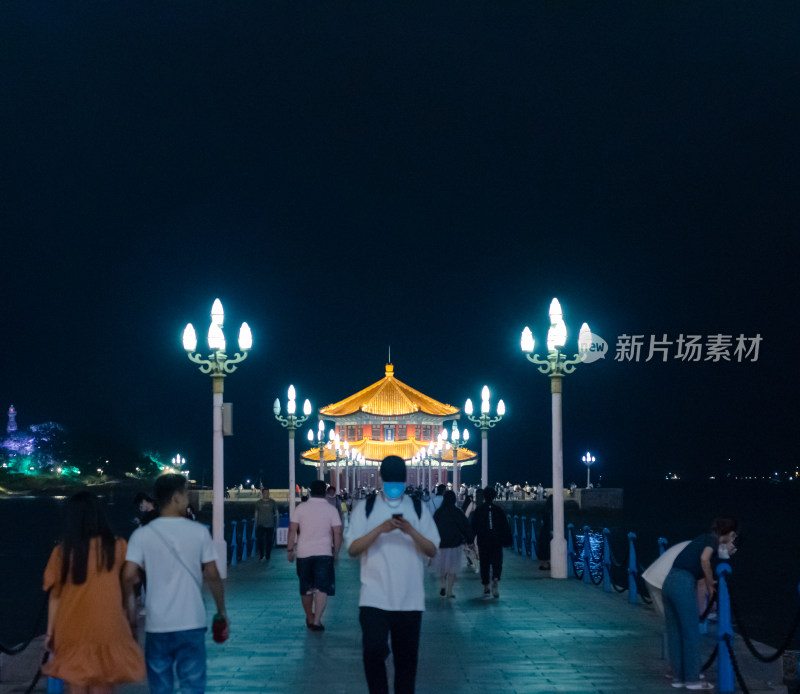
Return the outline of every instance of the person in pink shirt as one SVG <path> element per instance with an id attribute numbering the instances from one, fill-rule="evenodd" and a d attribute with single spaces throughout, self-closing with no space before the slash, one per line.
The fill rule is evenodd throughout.
<path id="1" fill-rule="evenodd" d="M 324 631 L 321 619 L 327 604 L 328 597 L 335 594 L 334 563 L 337 559 L 343 536 L 341 519 L 337 510 L 325 499 L 326 485 L 321 479 L 311 483 L 309 499 L 297 506 L 290 523 L 287 544 L 287 560 L 292 563 L 296 558 L 301 600 L 306 616 L 306 627 L 313 631 Z"/>

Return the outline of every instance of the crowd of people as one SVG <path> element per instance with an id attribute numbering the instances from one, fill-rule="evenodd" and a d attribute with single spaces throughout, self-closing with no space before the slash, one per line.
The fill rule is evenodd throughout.
<path id="1" fill-rule="evenodd" d="M 138 526 L 127 542 L 112 533 L 98 498 L 84 490 L 67 500 L 61 541 L 54 549 L 44 573 L 43 589 L 49 592 L 45 674 L 65 680 L 74 693 L 109 694 L 117 684 L 147 679 L 151 693 L 172 693 L 176 674 L 181 692 L 204 692 L 206 675 L 205 633 L 208 623 L 202 596 L 203 583 L 207 585 L 217 609 L 212 626 L 215 642 L 229 638 L 224 586 L 217 567 L 217 554 L 207 528 L 194 520 L 184 476 L 167 473 L 156 480 L 152 496 L 137 495 Z M 424 583 L 426 570 L 438 574 L 441 598 L 454 600 L 456 582 L 465 565 L 480 573 L 484 599 L 499 599 L 504 549 L 513 543 L 506 512 L 497 505 L 497 488 L 464 489 L 463 497 L 441 484 L 433 493 L 407 486 L 405 461 L 389 455 L 380 466 L 380 487 L 356 504 L 320 480 L 313 483 L 291 518 L 286 549 L 286 560 L 295 564 L 306 629 L 321 633 L 328 599 L 335 595 L 335 566 L 341 547 L 360 561 L 359 621 L 362 631 L 364 673 L 370 694 L 389 692 L 386 661 L 391 652 L 394 660 L 394 692 L 404 694 L 414 692 L 425 594 Z M 698 536 L 677 554 L 662 584 L 673 686 L 697 690 L 712 688 L 699 674 L 697 584 L 714 594 L 713 564 L 734 554 L 739 544 L 737 521 L 727 517 L 716 520 L 711 533 Z M 269 562 L 279 509 L 265 488 L 254 507 L 259 558 Z M 137 628 L 140 611 L 145 614 L 143 648 L 139 645 Z"/>

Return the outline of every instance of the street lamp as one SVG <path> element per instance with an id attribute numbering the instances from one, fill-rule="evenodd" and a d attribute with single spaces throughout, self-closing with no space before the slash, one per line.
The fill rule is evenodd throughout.
<path id="1" fill-rule="evenodd" d="M 289 440 L 289 495 L 288 493 L 290 520 L 293 516 L 296 502 L 295 491 L 296 487 L 295 474 L 295 431 L 308 419 L 312 410 L 310 402 L 307 398 L 303 406 L 303 415 L 296 415 L 296 392 L 294 386 L 290 385 L 288 390 L 287 415 L 281 416 L 281 406 L 278 398 L 274 400 L 273 410 L 275 417 L 288 432 Z"/>
<path id="2" fill-rule="evenodd" d="M 456 421 L 453 421 L 451 432 L 450 446 L 453 452 L 453 489 L 458 496 L 460 485 L 460 474 L 458 462 L 458 451 L 466 446 L 469 436 L 468 430 L 464 428 L 463 433 L 459 434 L 459 430 Z M 442 437 L 443 441 L 447 442 L 447 429 L 442 429 Z"/>
<path id="3" fill-rule="evenodd" d="M 529 361 L 537 365 L 539 371 L 549 377 L 551 382 L 552 416 L 552 456 L 553 534 L 551 545 L 551 578 L 567 578 L 567 550 L 564 523 L 562 424 L 561 394 L 563 376 L 572 373 L 588 351 L 591 345 L 591 334 L 587 324 L 583 323 L 579 333 L 578 344 L 579 353 L 569 360 L 561 351 L 566 342 L 567 331 L 560 304 L 555 297 L 550 304 L 550 326 L 547 337 L 547 356 L 544 360 L 534 353 L 534 338 L 528 326 L 522 331 L 521 348 Z"/>
<path id="4" fill-rule="evenodd" d="M 318 480 L 324 480 L 326 469 L 324 457 L 324 450 L 326 446 L 330 448 L 329 443 L 334 440 L 334 430 L 330 430 L 328 439 L 325 438 L 325 426 L 324 421 L 320 420 L 319 422 L 316 441 L 314 435 L 313 430 L 309 430 L 307 438 L 311 446 L 319 448 L 319 465 L 317 477 Z"/>
<path id="5" fill-rule="evenodd" d="M 188 478 L 189 474 L 189 470 L 184 470 L 183 467 L 186 463 L 186 459 L 179 454 L 178 454 L 173 458 L 171 460 L 171 465 L 173 469 L 176 473 L 181 474 Z"/>
<path id="6" fill-rule="evenodd" d="M 488 485 L 488 430 L 496 425 L 503 417 L 505 413 L 505 406 L 503 400 L 499 400 L 497 407 L 497 417 L 490 417 L 490 392 L 488 386 L 484 385 L 481 394 L 481 413 L 479 417 L 473 416 L 473 405 L 471 399 L 467 399 L 464 410 L 467 418 L 481 430 L 482 444 L 481 467 L 481 487 L 485 489 Z"/>
<path id="7" fill-rule="evenodd" d="M 191 323 L 187 324 L 183 334 L 183 346 L 190 360 L 199 365 L 200 372 L 211 375 L 213 396 L 213 486 L 212 535 L 218 558 L 218 568 L 223 579 L 227 574 L 227 547 L 224 537 L 224 460 L 223 437 L 223 403 L 224 377 L 237 369 L 236 365 L 244 360 L 252 346 L 252 334 L 247 322 L 242 323 L 238 337 L 239 352 L 229 358 L 225 351 L 226 344 L 222 329 L 224 320 L 224 314 L 221 302 L 217 297 L 213 304 L 211 312 L 211 322 L 208 333 L 208 344 L 211 352 L 206 359 L 195 351 L 197 346 L 197 336 Z"/>
<path id="8" fill-rule="evenodd" d="M 583 463 L 587 466 L 587 478 L 586 489 L 590 489 L 590 467 L 596 460 L 594 456 L 587 452 L 582 458 Z"/>

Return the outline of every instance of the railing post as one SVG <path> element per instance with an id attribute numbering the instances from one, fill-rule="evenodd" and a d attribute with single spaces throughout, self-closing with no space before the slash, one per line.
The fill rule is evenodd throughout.
<path id="1" fill-rule="evenodd" d="M 237 521 L 232 521 L 232 538 L 231 542 L 232 556 L 230 564 L 233 566 L 237 565 L 237 542 L 236 538 L 237 530 Z"/>
<path id="2" fill-rule="evenodd" d="M 254 517 L 253 524 L 251 536 L 251 545 L 252 549 L 251 554 L 251 558 L 255 559 L 257 551 L 256 532 L 256 522 Z"/>
<path id="3" fill-rule="evenodd" d="M 660 556 L 666 551 L 667 545 L 668 544 L 667 539 L 663 537 L 659 537 L 657 541 L 658 542 L 659 552 L 659 556 Z"/>
<path id="4" fill-rule="evenodd" d="M 519 553 L 524 556 L 527 552 L 526 537 L 526 516 L 520 516 L 521 530 L 521 539 L 522 551 Z"/>
<path id="5" fill-rule="evenodd" d="M 513 531 L 513 540 L 512 551 L 518 553 L 519 553 L 519 539 L 517 523 L 518 517 L 517 515 L 513 515 L 512 519 Z"/>
<path id="6" fill-rule="evenodd" d="M 637 563 L 635 541 L 637 537 L 635 533 L 629 531 L 628 535 L 629 543 L 628 585 L 629 602 L 633 604 L 637 602 L 637 590 L 636 583 Z"/>
<path id="7" fill-rule="evenodd" d="M 589 526 L 584 526 L 583 530 L 584 534 L 584 542 L 582 556 L 584 569 L 583 582 L 591 584 L 590 560 L 591 556 L 590 535 L 590 530 Z"/>
<path id="8" fill-rule="evenodd" d="M 716 570 L 718 578 L 718 623 L 717 627 L 718 637 L 718 689 L 721 694 L 732 694 L 735 689 L 735 681 L 733 667 L 728 646 L 733 650 L 733 633 L 731 621 L 730 601 L 727 583 L 727 575 L 731 573 L 731 566 L 724 562 L 718 565 Z"/>
<path id="9" fill-rule="evenodd" d="M 568 564 L 567 568 L 568 572 L 568 578 L 577 578 L 576 573 L 574 568 L 575 552 L 573 537 L 573 531 L 574 525 L 570 522 L 567 526 L 567 554 Z"/>
<path id="10" fill-rule="evenodd" d="M 538 557 L 536 537 L 537 536 L 536 529 L 536 519 L 532 517 L 531 520 L 531 538 L 530 542 L 531 552 L 531 558 L 535 561 Z"/>
<path id="11" fill-rule="evenodd" d="M 612 589 L 610 575 L 611 555 L 609 538 L 610 532 L 608 528 L 603 528 L 603 588 L 604 592 L 611 592 Z"/>
<path id="12" fill-rule="evenodd" d="M 244 563 L 247 561 L 247 546 L 247 519 L 242 519 L 242 549 L 241 562 Z"/>

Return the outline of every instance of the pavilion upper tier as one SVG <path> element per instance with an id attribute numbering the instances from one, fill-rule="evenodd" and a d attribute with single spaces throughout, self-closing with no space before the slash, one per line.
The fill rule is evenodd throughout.
<path id="1" fill-rule="evenodd" d="M 348 443 L 348 448 L 354 448 L 365 457 L 367 465 L 379 464 L 386 455 L 398 455 L 408 461 L 424 447 L 437 440 L 445 421 L 460 419 L 460 408 L 439 402 L 395 378 L 393 364 L 386 364 L 384 378 L 340 401 L 320 408 L 318 415 L 320 420 L 333 422 L 340 444 Z M 305 464 L 319 465 L 319 448 L 312 448 L 300 454 Z M 462 447 L 458 452 L 458 464 L 470 464 L 475 462 L 477 454 Z M 331 446 L 324 451 L 323 457 L 326 462 L 334 461 L 337 455 Z M 448 458 L 453 459 L 449 445 L 443 454 L 445 466 Z"/>

